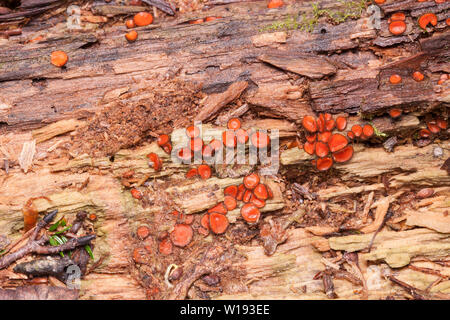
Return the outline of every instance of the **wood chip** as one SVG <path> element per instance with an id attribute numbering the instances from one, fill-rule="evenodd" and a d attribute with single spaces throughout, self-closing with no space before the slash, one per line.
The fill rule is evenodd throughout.
<path id="1" fill-rule="evenodd" d="M 32 164 L 33 160 L 36 150 L 36 140 L 32 140 L 24 143 L 23 146 L 22 150 L 19 156 L 18 161 L 21 168 L 25 173 L 27 173 Z"/>
<path id="2" fill-rule="evenodd" d="M 222 108 L 239 97 L 242 93 L 248 86 L 248 84 L 246 81 L 234 82 L 236 83 L 231 84 L 225 92 L 211 95 L 206 98 L 203 108 L 195 119 L 199 121 L 202 121 L 213 118 L 221 108 Z"/>
<path id="3" fill-rule="evenodd" d="M 370 224 L 360 229 L 360 231 L 364 233 L 368 233 L 375 232 L 380 226 L 383 222 L 383 220 L 389 208 L 389 197 L 384 197 L 378 201 L 379 205 L 378 205 L 375 213 L 375 217 L 374 221 Z"/>

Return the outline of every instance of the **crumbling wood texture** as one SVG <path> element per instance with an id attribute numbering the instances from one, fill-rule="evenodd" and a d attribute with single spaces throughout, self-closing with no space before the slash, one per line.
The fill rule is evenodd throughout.
<path id="1" fill-rule="evenodd" d="M 311 13 L 311 2 L 295 3 L 277 10 L 268 10 L 264 1 L 246 2 L 242 4 L 225 5 L 186 15 L 139 29 L 139 41 L 127 45 L 123 36 L 124 26 L 112 26 L 97 32 L 71 33 L 65 29 L 65 22 L 58 23 L 41 42 L 25 43 L 29 33 L 1 44 L 0 56 L 0 164 L 9 171 L 0 170 L 0 235 L 9 236 L 2 244 L 19 238 L 23 227 L 22 209 L 28 198 L 46 195 L 52 202 L 40 198 L 34 202 L 40 213 L 58 208 L 60 215 L 73 216 L 81 209 L 98 215 L 94 225 L 97 236 L 94 253 L 100 264 L 82 280 L 80 299 L 145 299 L 144 287 L 130 274 L 131 234 L 142 221 L 152 221 L 155 212 L 177 208 L 188 214 L 200 213 L 223 199 L 223 187 L 242 182 L 242 175 L 214 177 L 206 181 L 184 179 L 188 166 L 172 163 L 167 155 L 154 143 L 144 143 L 136 148 L 117 151 L 112 157 L 92 157 L 86 154 L 76 155 L 69 160 L 49 154 L 69 142 L 71 132 L 86 125 L 88 116 L 103 109 L 107 103 L 144 100 L 148 83 L 171 77 L 202 84 L 208 96 L 203 102 L 209 109 L 199 118 L 206 119 L 238 97 L 263 119 L 245 119 L 242 126 L 266 129 L 279 129 L 281 139 L 294 139 L 299 133 L 298 124 L 302 117 L 315 111 L 362 113 L 374 117 L 372 122 L 379 131 L 400 138 L 410 137 L 422 125 L 419 116 L 437 107 L 449 106 L 448 84 L 438 85 L 439 72 L 450 72 L 447 45 L 450 33 L 444 22 L 449 3 L 405 1 L 384 3 L 381 31 L 370 27 L 367 15 L 334 26 L 322 18 L 312 33 L 296 30 L 265 31 L 265 27 L 299 12 Z M 392 154 L 370 143 L 383 141 L 377 137 L 368 143 L 355 145 L 355 155 L 351 161 L 332 168 L 341 181 L 318 192 L 318 200 L 325 202 L 347 195 L 386 190 L 380 176 L 387 176 L 393 192 L 384 197 L 384 210 L 377 200 L 367 206 L 382 215 L 398 193 L 422 187 L 434 187 L 437 193 L 395 219 L 396 223 L 403 223 L 399 231 L 382 230 L 375 238 L 370 252 L 364 252 L 380 224 L 380 218 L 376 219 L 365 234 L 337 237 L 338 227 L 320 226 L 305 228 L 290 226 L 286 243 L 279 244 L 273 256 L 267 256 L 259 243 L 235 246 L 246 261 L 229 267 L 243 269 L 243 287 L 226 289 L 213 297 L 219 299 L 327 299 L 319 273 L 333 269 L 334 263 L 324 259 L 323 253 L 334 249 L 339 255 L 357 250 L 363 281 L 355 271 L 345 280 L 336 276 L 333 280 L 336 296 L 341 299 L 403 297 L 404 289 L 391 280 L 393 271 L 397 279 L 440 298 L 450 293 L 448 227 L 448 196 L 449 176 L 440 168 L 449 155 L 448 141 L 435 142 L 421 149 L 409 144 L 394 147 Z M 389 14 L 399 10 L 409 11 L 416 19 L 424 10 L 438 13 L 439 23 L 432 35 L 425 36 L 409 17 L 407 35 L 396 38 L 385 31 Z M 131 167 L 140 181 L 152 178 L 149 195 L 153 202 L 148 206 L 143 206 L 131 196 L 119 179 Z M 309 155 L 297 148 L 281 151 L 281 172 L 295 171 L 300 175 L 312 169 Z M 282 215 L 286 207 L 282 184 L 272 176 L 266 181 L 276 195 L 262 211 Z M 142 8 L 101 5 L 93 6 L 93 14 L 111 17 L 123 14 L 131 15 Z M 170 297 L 184 297 L 195 278 L 210 270 L 199 266 L 193 278 L 188 274 Z M 48 62 L 52 50 L 65 50 L 70 56 L 66 69 L 57 69 Z M 412 112 L 395 121 L 380 115 L 393 105 Z M 156 152 L 163 161 L 163 171 L 156 172 L 148 166 L 146 155 L 150 152 Z M 186 24 L 189 19 L 220 15 L 224 18 L 200 25 Z M 393 89 L 387 83 L 390 73 L 399 73 L 406 81 Z M 416 68 L 425 69 L 425 81 L 416 84 L 409 75 Z M 240 223 L 239 208 L 228 213 L 231 224 Z M 182 143 L 184 131 L 179 128 L 172 133 L 173 142 Z M 205 126 L 212 138 L 221 132 L 225 123 L 221 127 Z M 336 8 L 335 0 L 320 1 L 322 8 Z M 350 116 L 348 126 L 362 122 L 360 117 Z M 442 157 L 433 157 L 433 149 L 439 146 L 443 151 Z M 432 269 L 434 273 L 422 273 L 420 268 Z M 367 293 L 362 292 L 361 281 L 366 283 Z M 25 145 L 26 157 L 19 157 Z M 11 276 L 9 269 L 0 276 Z M 25 163 L 27 173 L 19 167 Z M 8 291 L 7 296 L 20 297 Z M 40 297 L 35 293 L 25 297 Z"/>

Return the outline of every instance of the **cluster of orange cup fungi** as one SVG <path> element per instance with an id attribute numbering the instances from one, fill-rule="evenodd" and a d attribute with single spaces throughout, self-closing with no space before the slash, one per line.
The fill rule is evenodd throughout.
<path id="1" fill-rule="evenodd" d="M 402 78 L 400 75 L 396 74 L 392 74 L 389 78 L 389 82 L 394 85 L 396 85 L 402 83 Z M 414 71 L 411 76 L 416 82 L 420 82 L 424 80 L 425 78 L 424 74 L 422 72 L 418 71 Z"/>
<path id="2" fill-rule="evenodd" d="M 427 122 L 427 128 L 421 129 L 419 132 L 419 136 L 422 138 L 428 138 L 439 133 L 442 130 L 446 130 L 448 126 L 447 121 L 443 119 L 439 118 L 435 119 L 434 119 Z"/>
<path id="3" fill-rule="evenodd" d="M 352 158 L 354 151 L 353 146 L 349 144 L 349 140 L 366 140 L 374 135 L 374 129 L 369 123 L 363 126 L 355 125 L 348 131 L 346 136 L 340 133 L 332 133 L 335 128 L 343 132 L 347 126 L 347 117 L 338 116 L 335 121 L 330 113 L 321 113 L 317 119 L 312 116 L 305 116 L 302 121 L 302 125 L 306 132 L 306 143 L 302 147 L 304 151 L 311 155 L 317 155 L 317 159 L 312 160 L 312 164 L 320 171 L 325 171 L 330 169 L 334 163 L 343 163 L 348 161 Z"/>
<path id="4" fill-rule="evenodd" d="M 141 27 L 149 25 L 153 23 L 153 17 L 150 13 L 146 12 L 139 12 L 131 19 L 126 20 L 125 24 L 128 29 L 132 29 L 136 27 Z M 134 42 L 137 38 L 138 34 L 136 30 L 132 30 L 125 34 L 125 38 L 130 42 Z"/>
<path id="5" fill-rule="evenodd" d="M 229 224 L 226 214 L 230 211 L 238 207 L 238 201 L 241 201 L 245 204 L 241 207 L 240 212 L 242 217 L 248 224 L 254 224 L 258 222 L 261 216 L 260 209 L 266 205 L 266 200 L 273 198 L 273 194 L 270 188 L 266 185 L 260 182 L 260 176 L 256 173 L 252 173 L 244 177 L 242 184 L 229 186 L 224 189 L 224 200 L 208 210 L 207 214 L 204 214 L 201 220 L 201 226 L 198 231 L 200 234 L 207 235 L 209 234 L 209 230 L 216 234 L 221 234 L 225 232 Z"/>
<path id="6" fill-rule="evenodd" d="M 389 25 L 389 30 L 391 34 L 396 35 L 401 35 L 406 31 L 407 27 L 405 20 L 406 20 L 406 15 L 402 12 L 397 12 L 392 14 L 388 21 Z M 425 13 L 418 18 L 418 24 L 421 29 L 426 30 L 427 26 L 431 24 L 432 26 L 436 26 L 438 21 L 437 16 L 433 13 Z"/>
<path id="7" fill-rule="evenodd" d="M 201 218 L 198 233 L 207 236 L 210 231 L 216 234 L 222 234 L 227 230 L 229 223 L 226 213 L 237 208 L 239 200 L 244 203 L 240 210 L 242 218 L 251 225 L 258 222 L 261 214 L 259 210 L 266 205 L 266 200 L 273 198 L 273 193 L 268 186 L 260 182 L 259 174 L 252 173 L 244 177 L 242 184 L 229 186 L 224 189 L 224 200 L 208 210 Z M 213 138 L 207 145 L 200 137 L 200 129 L 193 125 L 186 128 L 186 134 L 189 139 L 188 146 L 179 149 L 176 154 L 180 160 L 191 160 L 197 152 L 205 159 L 212 157 L 216 151 L 223 147 L 228 148 L 234 148 L 239 144 L 245 144 L 249 141 L 255 148 L 267 148 L 270 143 L 270 137 L 265 133 L 257 131 L 249 132 L 241 127 L 241 121 L 237 118 L 231 118 L 227 124 L 227 128 L 222 135 L 222 141 Z M 173 210 L 172 215 L 177 217 L 177 222 L 170 234 L 160 237 L 159 250 L 161 254 L 168 255 L 172 253 L 173 245 L 180 247 L 186 247 L 192 240 L 194 231 L 191 226 L 194 220 L 194 215 L 185 215 Z M 203 179 L 211 178 L 212 172 L 210 166 L 204 163 L 198 166 L 190 169 L 186 174 L 187 178 L 199 177 Z M 165 152 L 171 154 L 172 148 L 169 135 L 163 134 L 156 139 L 158 144 Z M 157 171 L 162 170 L 162 161 L 155 152 L 147 155 L 150 166 Z M 137 230 L 137 235 L 141 240 L 148 236 L 146 227 Z M 136 199 L 142 199 L 143 195 L 139 190 L 132 188 L 131 195 Z M 137 248 L 133 254 L 139 261 L 141 248 Z"/>

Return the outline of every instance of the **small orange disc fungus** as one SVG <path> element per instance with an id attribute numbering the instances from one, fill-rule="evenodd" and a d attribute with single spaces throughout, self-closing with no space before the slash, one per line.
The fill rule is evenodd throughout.
<path id="1" fill-rule="evenodd" d="M 221 214 L 217 213 L 211 213 L 209 219 L 209 225 L 211 230 L 216 234 L 221 234 L 225 232 L 229 224 L 227 217 Z"/>
<path id="2" fill-rule="evenodd" d="M 246 188 L 250 190 L 254 189 L 260 182 L 260 178 L 258 174 L 256 173 L 252 173 L 244 177 L 243 181 L 245 188 Z"/>
<path id="3" fill-rule="evenodd" d="M 345 129 L 347 125 L 347 118 L 345 117 L 339 116 L 338 118 L 337 116 L 336 122 L 336 126 L 339 131 L 341 131 L 345 130 Z"/>
<path id="4" fill-rule="evenodd" d="M 406 23 L 403 21 L 392 21 L 389 25 L 389 31 L 394 35 L 399 35 L 403 34 L 406 30 Z"/>
<path id="5" fill-rule="evenodd" d="M 372 126 L 368 124 L 366 124 L 365 126 L 364 124 L 363 131 L 363 135 L 368 138 L 372 137 L 374 134 L 374 130 Z"/>
<path id="6" fill-rule="evenodd" d="M 236 197 L 238 193 L 238 186 L 234 185 L 230 186 L 229 186 L 224 189 L 224 195 L 227 196 L 231 196 L 235 198 L 237 198 Z"/>
<path id="7" fill-rule="evenodd" d="M 133 259 L 135 263 L 137 263 L 144 264 L 146 261 L 146 256 L 145 258 L 146 253 L 144 248 L 142 247 L 138 247 L 133 250 Z"/>
<path id="8" fill-rule="evenodd" d="M 212 173 L 211 174 L 211 169 L 208 165 L 204 164 L 198 166 L 198 172 L 200 176 L 203 180 L 209 179 L 210 178 Z"/>
<path id="9" fill-rule="evenodd" d="M 447 18 L 446 21 L 446 25 L 449 26 L 450 26 L 450 18 Z"/>
<path id="10" fill-rule="evenodd" d="M 258 199 L 264 200 L 268 199 L 268 191 L 266 186 L 265 185 L 260 183 L 254 188 L 253 193 Z"/>
<path id="11" fill-rule="evenodd" d="M 237 130 L 236 129 L 235 134 L 237 138 L 237 142 L 240 144 L 244 144 L 248 141 L 249 137 L 247 131 L 241 128 Z"/>
<path id="12" fill-rule="evenodd" d="M 325 122 L 325 129 L 328 131 L 332 131 L 335 127 L 335 120 L 332 119 Z"/>
<path id="13" fill-rule="evenodd" d="M 142 193 L 138 190 L 133 188 L 133 189 L 130 190 L 132 197 L 136 199 L 141 199 L 142 197 Z"/>
<path id="14" fill-rule="evenodd" d="M 134 30 L 131 31 L 125 34 L 125 38 L 126 38 L 128 42 L 134 42 L 137 38 L 138 35 L 136 31 Z"/>
<path id="15" fill-rule="evenodd" d="M 209 230 L 209 214 L 204 214 L 201 219 L 200 224 L 201 226 L 207 230 Z"/>
<path id="16" fill-rule="evenodd" d="M 267 134 L 263 132 L 258 131 L 252 134 L 250 139 L 253 146 L 254 146 L 257 148 L 263 149 L 267 147 L 270 143 L 270 138 Z"/>
<path id="17" fill-rule="evenodd" d="M 419 132 L 419 136 L 422 138 L 427 138 L 431 136 L 431 132 L 427 129 L 421 129 Z"/>
<path id="18" fill-rule="evenodd" d="M 163 134 L 161 135 L 157 138 L 157 142 L 159 146 L 163 146 L 167 144 L 169 141 L 169 136 L 167 134 Z"/>
<path id="19" fill-rule="evenodd" d="M 221 19 L 223 17 L 217 16 L 210 16 L 212 17 L 208 17 L 204 20 L 207 22 L 212 21 L 217 19 Z"/>
<path id="20" fill-rule="evenodd" d="M 260 199 L 255 196 L 253 196 L 250 201 L 250 203 L 254 205 L 258 208 L 263 208 L 265 205 L 265 200 Z"/>
<path id="21" fill-rule="evenodd" d="M 150 13 L 146 12 L 140 12 L 136 14 L 133 19 L 136 26 L 140 27 L 145 26 L 152 24 L 153 20 L 153 16 Z"/>
<path id="22" fill-rule="evenodd" d="M 282 7 L 284 4 L 282 0 L 270 0 L 267 6 L 269 9 Z"/>
<path id="23" fill-rule="evenodd" d="M 446 130 L 448 125 L 447 121 L 443 119 L 438 119 L 437 118 L 436 123 L 440 129 Z"/>
<path id="24" fill-rule="evenodd" d="M 251 203 L 246 203 L 248 204 L 244 204 L 241 209 L 241 214 L 244 220 L 250 223 L 255 223 L 259 220 L 260 216 L 260 212 L 258 208 L 253 204 Z"/>
<path id="25" fill-rule="evenodd" d="M 348 145 L 348 146 L 341 150 L 337 152 L 332 154 L 335 163 L 342 163 L 347 161 L 351 159 L 354 151 L 352 146 L 350 145 Z"/>
<path id="26" fill-rule="evenodd" d="M 352 125 L 351 131 L 354 133 L 355 137 L 360 137 L 362 134 L 362 127 L 359 125 L 354 125 L 353 127 Z"/>
<path id="27" fill-rule="evenodd" d="M 172 232 L 170 234 L 170 239 L 174 245 L 180 247 L 184 247 L 190 243 L 192 239 L 193 235 L 193 231 L 191 226 L 184 224 L 176 224 Z"/>
<path id="28" fill-rule="evenodd" d="M 236 146 L 237 140 L 235 133 L 231 130 L 227 130 L 222 133 L 222 140 L 224 145 L 229 148 L 233 148 Z"/>
<path id="29" fill-rule="evenodd" d="M 432 26 L 436 26 L 437 24 L 437 16 L 433 13 L 426 13 L 419 17 L 418 22 L 419 26 L 423 29 L 427 29 L 426 28 L 430 23 Z"/>
<path id="30" fill-rule="evenodd" d="M 63 51 L 55 51 L 51 53 L 51 63 L 56 66 L 58 67 L 62 67 L 67 63 L 68 59 L 68 58 L 67 54 Z"/>
<path id="31" fill-rule="evenodd" d="M 329 153 L 329 148 L 327 144 L 322 142 L 317 142 L 315 148 L 315 152 L 318 157 L 322 158 L 328 155 Z"/>
<path id="32" fill-rule="evenodd" d="M 253 195 L 252 191 L 247 189 L 248 190 L 245 190 L 242 200 L 245 204 L 246 203 L 250 202 L 251 198 Z"/>
<path id="33" fill-rule="evenodd" d="M 172 150 L 172 144 L 169 142 L 163 146 L 162 147 L 164 151 L 168 154 L 170 154 Z"/>
<path id="34" fill-rule="evenodd" d="M 273 199 L 273 192 L 270 187 L 266 185 L 266 186 L 268 193 L 268 199 Z"/>
<path id="35" fill-rule="evenodd" d="M 146 238 L 150 235 L 150 229 L 146 226 L 139 226 L 137 229 L 136 233 L 138 237 L 140 240 L 144 240 Z"/>
<path id="36" fill-rule="evenodd" d="M 208 208 L 208 213 L 214 213 L 227 214 L 228 211 L 223 202 L 220 202 L 215 206 L 209 209 Z"/>
<path id="37" fill-rule="evenodd" d="M 330 131 L 327 131 L 323 132 L 319 132 L 317 136 L 318 139 L 316 140 L 326 143 L 329 141 L 329 137 L 330 138 L 332 133 Z"/>
<path id="38" fill-rule="evenodd" d="M 190 126 L 186 128 L 186 133 L 188 137 L 192 139 L 198 137 L 200 134 L 200 129 L 198 127 L 194 126 Z"/>
<path id="39" fill-rule="evenodd" d="M 352 140 L 355 139 L 355 135 L 353 131 L 349 131 L 348 133 L 347 131 L 347 137 Z"/>
<path id="40" fill-rule="evenodd" d="M 306 131 L 307 130 L 308 132 L 315 133 L 317 130 L 317 123 L 314 117 L 312 116 L 304 116 L 302 120 L 302 124 Z"/>
<path id="41" fill-rule="evenodd" d="M 244 184 L 240 184 L 238 187 L 238 192 L 236 196 L 236 200 L 241 201 L 242 201 L 244 194 L 246 190 Z"/>
<path id="42" fill-rule="evenodd" d="M 222 147 L 222 142 L 216 139 L 212 139 L 208 145 L 212 147 L 214 151 L 217 151 L 221 149 Z"/>
<path id="43" fill-rule="evenodd" d="M 347 138 L 341 134 L 337 133 L 331 136 L 328 142 L 328 144 L 330 151 L 334 153 L 335 152 L 340 150 L 347 146 L 348 142 Z"/>
<path id="44" fill-rule="evenodd" d="M 209 145 L 204 145 L 202 152 L 203 159 L 204 158 L 208 158 L 212 157 L 214 153 L 214 149 Z"/>
<path id="45" fill-rule="evenodd" d="M 192 24 L 200 24 L 204 22 L 204 19 L 197 19 L 195 20 L 191 20 L 187 23 Z"/>
<path id="46" fill-rule="evenodd" d="M 402 12 L 395 12 L 397 13 L 393 13 L 390 18 L 391 21 L 405 21 L 406 18 L 404 13 Z"/>
<path id="47" fill-rule="evenodd" d="M 129 19 L 127 20 L 126 20 L 125 24 L 128 29 L 132 29 L 132 28 L 136 27 L 135 23 L 133 19 Z"/>
<path id="48" fill-rule="evenodd" d="M 306 140 L 311 143 L 314 143 L 316 140 L 317 134 L 315 133 L 309 133 L 311 134 L 306 134 Z"/>
<path id="49" fill-rule="evenodd" d="M 190 149 L 194 152 L 199 152 L 203 150 L 203 140 L 201 138 L 197 137 L 190 140 Z"/>
<path id="50" fill-rule="evenodd" d="M 88 215 L 88 219 L 91 221 L 96 221 L 97 219 L 97 215 L 93 213 L 92 213 Z"/>
<path id="51" fill-rule="evenodd" d="M 235 198 L 231 196 L 225 196 L 223 202 L 228 211 L 234 210 L 237 206 L 237 202 Z"/>
<path id="52" fill-rule="evenodd" d="M 317 127 L 318 131 L 322 133 L 323 132 L 325 131 L 325 124 L 326 122 L 325 117 L 323 113 L 321 113 L 318 118 L 317 121 Z"/>
<path id="53" fill-rule="evenodd" d="M 387 0 L 373 0 L 376 2 L 374 3 L 381 4 L 385 3 L 385 1 Z"/>
<path id="54" fill-rule="evenodd" d="M 194 177 L 198 175 L 198 171 L 197 168 L 193 168 L 189 170 L 186 174 L 186 178 L 190 178 Z"/>
<path id="55" fill-rule="evenodd" d="M 424 76 L 421 72 L 417 71 L 416 70 L 413 74 L 413 79 L 418 82 L 422 81 L 424 80 Z"/>
<path id="56" fill-rule="evenodd" d="M 162 166 L 162 162 L 158 155 L 155 153 L 151 153 L 147 155 L 147 157 L 150 161 L 154 170 L 157 171 L 161 170 Z"/>
<path id="57" fill-rule="evenodd" d="M 170 238 L 166 238 L 162 240 L 159 245 L 159 252 L 164 255 L 170 255 L 172 252 L 173 247 L 171 241 L 168 239 Z"/>
<path id="58" fill-rule="evenodd" d="M 435 134 L 440 132 L 441 129 L 440 128 L 435 121 L 431 121 L 427 123 L 427 128 L 428 126 L 429 131 Z"/>
<path id="59" fill-rule="evenodd" d="M 187 147 L 179 149 L 177 154 L 178 158 L 184 161 L 186 161 L 192 159 L 193 155 L 192 150 L 190 148 Z"/>
<path id="60" fill-rule="evenodd" d="M 316 166 L 319 171 L 324 171 L 328 170 L 332 167 L 333 163 L 333 161 L 331 158 L 327 157 L 325 158 L 321 158 L 317 159 Z"/>
<path id="61" fill-rule="evenodd" d="M 402 113 L 402 110 L 400 109 L 394 108 L 389 110 L 389 115 L 393 118 L 395 119 L 396 118 L 400 117 Z"/>
<path id="62" fill-rule="evenodd" d="M 396 85 L 394 84 L 398 84 L 402 82 L 402 80 L 401 76 L 397 74 L 394 74 L 390 76 L 389 81 L 390 83 Z"/>
<path id="63" fill-rule="evenodd" d="M 236 130 L 240 128 L 241 126 L 241 121 L 237 118 L 233 118 L 229 120 L 227 124 L 227 128 L 232 130 Z"/>
<path id="64" fill-rule="evenodd" d="M 315 151 L 315 148 L 316 142 L 313 143 L 307 142 L 304 144 L 304 148 L 303 148 L 305 152 L 311 155 L 313 155 Z"/>

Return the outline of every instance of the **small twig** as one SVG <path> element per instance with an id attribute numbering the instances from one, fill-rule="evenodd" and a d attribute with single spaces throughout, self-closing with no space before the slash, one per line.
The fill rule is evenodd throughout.
<path id="1" fill-rule="evenodd" d="M 389 210 L 386 214 L 382 222 L 375 232 L 373 236 L 367 249 L 367 252 L 370 252 L 374 242 L 376 236 L 381 230 L 384 226 L 388 219 L 393 215 L 392 211 Z"/>
<path id="2" fill-rule="evenodd" d="M 42 220 L 40 220 L 30 234 L 30 238 L 26 244 L 15 252 L 7 255 L 0 258 L 0 270 L 5 268 L 14 262 L 30 253 L 45 254 L 55 254 L 62 251 L 71 250 L 79 246 L 83 246 L 90 243 L 96 236 L 92 235 L 85 236 L 78 238 L 73 238 L 61 245 L 57 246 L 43 246 L 48 240 L 48 236 L 45 235 L 38 239 L 37 238 L 41 230 L 51 223 L 59 210 L 54 210 L 46 215 Z"/>
<path id="3" fill-rule="evenodd" d="M 421 292 L 422 290 L 416 288 L 398 279 L 391 275 L 388 275 L 387 278 L 391 281 L 400 286 L 407 291 L 412 295 L 414 299 L 419 300 L 425 300 L 425 298 Z"/>

